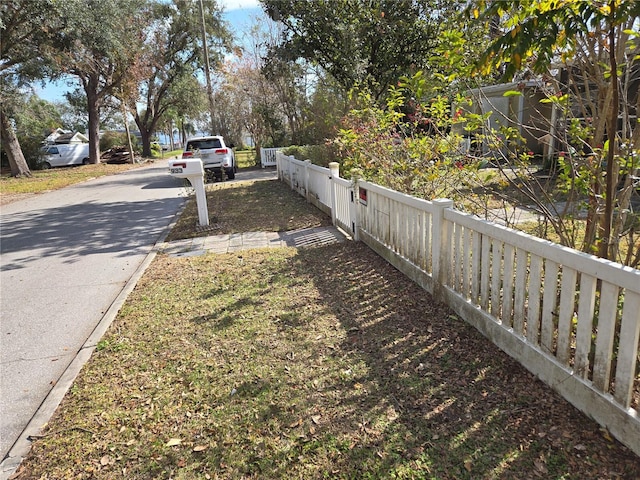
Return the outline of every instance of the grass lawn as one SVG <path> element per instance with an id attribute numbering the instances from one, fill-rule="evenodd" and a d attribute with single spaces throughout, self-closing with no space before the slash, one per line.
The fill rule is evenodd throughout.
<path id="1" fill-rule="evenodd" d="M 348 243 L 301 250 L 286 248 L 186 257 L 157 256 L 130 297 L 20 469 L 19 479 L 323 479 L 639 479 L 640 460 L 498 349 L 361 243 Z M 259 187 L 240 183 L 209 193 L 234 199 L 224 206 L 227 218 L 246 219 L 245 228 L 264 229 L 288 224 L 296 209 L 304 216 L 307 206 L 273 181 Z M 245 198 L 253 187 L 253 194 L 273 199 L 270 209 L 262 209 Z"/>
<path id="2" fill-rule="evenodd" d="M 275 180 L 250 182 L 206 184 L 207 205 L 212 225 L 211 234 L 236 233 L 258 231 L 288 231 L 331 224 L 331 219 L 306 202 L 302 197 L 292 194 L 290 188 L 281 182 Z M 198 214 L 196 200 L 192 197 L 187 204 L 184 211 L 166 241 L 197 237 L 204 234 L 195 228 L 198 222 Z"/>

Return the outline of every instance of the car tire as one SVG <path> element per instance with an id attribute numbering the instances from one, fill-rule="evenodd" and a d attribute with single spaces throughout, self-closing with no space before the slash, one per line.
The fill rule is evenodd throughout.
<path id="1" fill-rule="evenodd" d="M 88 158 L 84 158 L 82 161 L 82 165 L 86 165 L 90 164 L 90 159 Z"/>
<path id="2" fill-rule="evenodd" d="M 42 169 L 46 170 L 51 169 L 51 164 L 48 162 L 44 162 L 42 165 Z"/>
<path id="3" fill-rule="evenodd" d="M 233 168 L 226 170 L 226 174 L 228 179 L 231 180 L 235 179 L 235 172 Z"/>

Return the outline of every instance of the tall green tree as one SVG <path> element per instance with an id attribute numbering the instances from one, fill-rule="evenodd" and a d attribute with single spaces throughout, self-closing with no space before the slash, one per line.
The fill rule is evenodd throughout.
<path id="1" fill-rule="evenodd" d="M 271 19 L 282 23 L 286 27 L 281 43 L 270 52 L 270 57 L 291 61 L 302 58 L 319 65 L 334 77 L 347 91 L 357 85 L 365 87 L 377 97 L 383 96 L 390 85 L 395 84 L 400 76 L 409 74 L 426 67 L 439 32 L 440 16 L 444 8 L 452 8 L 456 2 L 440 2 L 436 0 L 373 0 L 365 2 L 358 0 L 262 0 L 264 8 Z"/>
<path id="2" fill-rule="evenodd" d="M 171 3 L 157 2 L 153 9 L 153 25 L 144 46 L 144 61 L 145 75 L 140 84 L 140 97 L 131 98 L 129 106 L 134 113 L 136 123 L 141 133 L 143 146 L 143 155 L 150 155 L 150 140 L 161 118 L 170 110 L 185 104 L 193 106 L 193 97 L 197 97 L 198 83 L 190 80 L 195 79 L 195 75 L 204 68 L 202 36 L 201 32 L 202 24 L 198 2 L 181 0 L 177 0 Z M 208 0 L 203 2 L 205 25 L 210 62 L 215 68 L 219 68 L 225 54 L 232 48 L 231 33 L 222 18 L 222 12 L 216 1 Z M 139 111 L 136 105 L 140 99 L 145 107 Z"/>
<path id="3" fill-rule="evenodd" d="M 115 94 L 128 77 L 130 70 L 140 62 L 140 57 L 149 21 L 148 2 L 144 0 L 67 0 L 59 3 L 59 14 L 55 20 L 58 28 L 40 48 L 45 53 L 52 66 L 52 75 L 70 75 L 77 78 L 86 95 L 87 103 L 89 148 L 90 162 L 99 163 L 99 139 L 100 111 L 107 99 Z"/>
<path id="4" fill-rule="evenodd" d="M 55 16 L 56 10 L 54 2 L 50 0 L 3 0 L 0 4 L 0 131 L 3 148 L 7 154 L 13 176 L 30 176 L 31 174 L 15 132 L 15 116 L 19 110 L 18 106 L 24 99 L 24 90 L 28 82 L 36 78 L 42 78 L 42 62 L 39 45 L 47 33 L 52 29 L 51 18 Z"/>

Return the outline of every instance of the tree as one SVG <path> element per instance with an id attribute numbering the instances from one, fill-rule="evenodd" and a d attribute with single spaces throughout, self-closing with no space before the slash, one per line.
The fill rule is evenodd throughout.
<path id="1" fill-rule="evenodd" d="M 333 76 L 346 91 L 358 85 L 365 87 L 378 98 L 403 75 L 408 75 L 426 67 L 438 34 L 439 17 L 438 2 L 434 0 L 373 0 L 369 2 L 358 0 L 263 0 L 264 9 L 271 19 L 282 23 L 286 27 L 281 44 L 271 50 L 269 58 L 290 61 L 301 58 L 319 65 Z"/>
<path id="2" fill-rule="evenodd" d="M 560 158 L 560 165 L 567 173 L 566 179 L 572 186 L 581 185 L 589 195 L 587 226 L 583 249 L 597 253 L 600 257 L 615 259 L 619 250 L 619 241 L 623 230 L 631 234 L 630 251 L 633 251 L 633 232 L 626 225 L 635 174 L 640 166 L 640 129 L 631 120 L 640 109 L 637 81 L 632 78 L 638 67 L 640 3 L 632 0 L 543 2 L 506 0 L 499 2 L 478 2 L 472 14 L 486 20 L 500 19 L 500 32 L 481 59 L 480 66 L 485 69 L 503 68 L 504 78 L 510 79 L 526 65 L 535 72 L 546 72 L 554 64 L 561 64 L 568 75 L 558 81 L 556 92 L 548 98 L 562 114 L 565 126 L 553 139 L 571 145 L 566 159 Z M 626 180 L 621 190 L 617 188 L 621 174 Z M 640 257 L 640 248 L 635 257 Z M 557 128 L 553 123 L 552 132 Z"/>
<path id="3" fill-rule="evenodd" d="M 154 17 L 153 26 L 145 46 L 144 62 L 145 68 L 144 80 L 140 83 L 140 95 L 146 108 L 139 111 L 136 105 L 140 98 L 130 98 L 129 107 L 135 113 L 134 116 L 142 137 L 143 155 L 150 156 L 150 140 L 157 127 L 160 120 L 168 111 L 185 105 L 194 106 L 194 96 L 200 95 L 195 91 L 200 87 L 192 80 L 198 70 L 203 68 L 203 52 L 201 36 L 201 17 L 197 2 L 181 0 L 170 3 L 158 2 L 153 9 Z M 206 21 L 207 42 L 210 57 L 214 65 L 220 65 L 225 52 L 231 48 L 230 33 L 222 21 L 221 12 L 215 1 L 203 2 Z"/>
<path id="4" fill-rule="evenodd" d="M 87 102 L 90 163 L 99 163 L 99 137 L 100 111 L 107 98 L 115 94 L 127 77 L 131 68 L 139 62 L 149 18 L 146 0 L 106 0 L 85 2 L 80 0 L 68 0 L 59 4 L 59 16 L 55 19 L 58 29 L 49 37 L 47 42 L 39 46 L 53 66 L 51 75 L 67 74 L 77 77 L 86 95 Z"/>
<path id="5" fill-rule="evenodd" d="M 50 27 L 50 15 L 55 12 L 53 2 L 46 0 L 22 1 L 18 0 L 3 0 L 0 5 L 0 130 L 3 147 L 7 154 L 13 176 L 32 176 L 21 149 L 12 120 L 16 113 L 15 106 L 22 100 L 22 92 L 28 80 L 39 77 L 41 64 L 38 44 Z"/>
<path id="6" fill-rule="evenodd" d="M 44 138 L 49 135 L 52 131 L 59 127 L 64 127 L 60 113 L 55 104 L 49 102 L 40 98 L 36 95 L 30 95 L 19 106 L 14 117 L 16 132 L 23 153 L 28 163 L 31 167 L 37 167 L 40 160 L 40 151 Z"/>

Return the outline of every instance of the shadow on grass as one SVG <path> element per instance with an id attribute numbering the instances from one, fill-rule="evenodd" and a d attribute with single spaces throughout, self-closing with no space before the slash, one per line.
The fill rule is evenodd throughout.
<path id="1" fill-rule="evenodd" d="M 279 423 L 292 425 L 301 435 L 290 435 L 288 452 L 270 453 L 268 478 L 283 478 L 303 458 L 324 458 L 333 469 L 323 473 L 327 478 L 501 478 L 637 478 L 640 474 L 639 459 L 620 444 L 606 440 L 596 423 L 589 420 L 455 315 L 361 244 L 344 245 L 302 250 L 284 267 L 292 276 L 313 282 L 320 294 L 318 313 L 331 312 L 348 334 L 329 354 L 323 345 L 304 345 L 298 358 L 291 358 L 291 365 L 306 369 L 313 359 L 329 355 L 346 358 L 349 366 L 337 377 L 322 378 L 322 371 L 309 368 L 309 378 L 321 379 L 297 408 L 302 410 L 331 409 L 333 416 L 309 432 L 295 427 L 295 415 L 288 411 L 264 411 L 263 420 L 277 414 Z M 312 326 L 313 318 L 299 310 L 304 306 L 302 301 L 295 302 L 277 325 L 283 335 L 295 327 Z M 258 457 L 247 462 L 255 465 L 244 473 L 260 476 L 262 460 Z"/>

